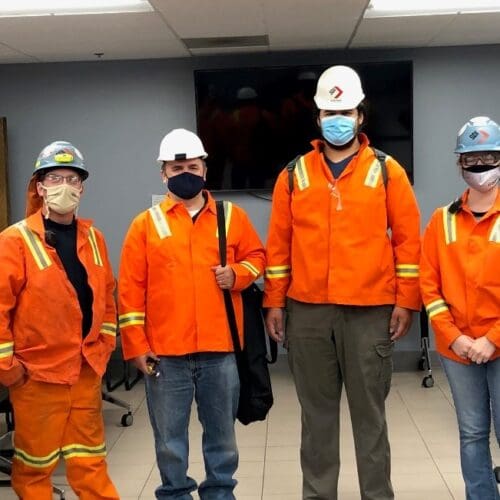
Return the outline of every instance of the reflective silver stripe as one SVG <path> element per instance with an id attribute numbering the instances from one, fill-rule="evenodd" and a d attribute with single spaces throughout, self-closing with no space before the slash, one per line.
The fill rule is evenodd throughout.
<path id="1" fill-rule="evenodd" d="M 248 261 L 242 261 L 238 263 L 243 266 L 249 270 L 254 276 L 258 276 L 260 273 L 260 271 Z"/>
<path id="2" fill-rule="evenodd" d="M 371 164 L 364 182 L 364 185 L 373 188 L 375 188 L 381 175 L 381 167 L 380 163 L 376 157 Z"/>
<path id="3" fill-rule="evenodd" d="M 233 205 L 232 202 L 226 201 L 223 202 L 224 208 L 225 226 L 226 236 L 228 235 L 232 216 Z M 219 236 L 218 227 L 216 230 L 216 238 L 220 237 Z"/>
<path id="4" fill-rule="evenodd" d="M 26 221 L 21 221 L 15 225 L 19 230 L 29 250 L 39 269 L 43 270 L 49 267 L 52 263 L 38 235 L 34 232 L 27 226 Z"/>
<path id="5" fill-rule="evenodd" d="M 148 209 L 149 211 L 155 226 L 157 232 L 160 239 L 163 239 L 172 235 L 171 231 L 168 224 L 165 214 L 164 214 L 160 205 L 156 205 Z"/>
<path id="6" fill-rule="evenodd" d="M 489 241 L 493 242 L 500 243 L 500 215 L 498 215 L 496 220 L 494 224 L 490 234 Z"/>
<path id="7" fill-rule="evenodd" d="M 70 458 L 79 457 L 87 457 L 106 456 L 106 448 L 105 443 L 99 444 L 101 445 L 91 447 L 80 444 L 72 444 L 65 446 L 61 449 L 61 454 L 65 460 Z"/>
<path id="8" fill-rule="evenodd" d="M 456 223 L 456 214 L 449 213 L 448 206 L 443 208 L 443 225 L 445 236 L 445 240 L 447 245 L 456 242 L 457 238 Z"/>
<path id="9" fill-rule="evenodd" d="M 8 343 L 4 343 L 0 344 L 0 359 L 8 357 L 13 355 L 14 349 L 14 342 L 6 342 Z"/>
<path id="10" fill-rule="evenodd" d="M 285 265 L 281 266 L 270 266 L 266 267 L 265 272 L 265 277 L 269 279 L 273 279 L 289 277 L 290 275 L 290 269 L 291 269 L 290 265 Z"/>
<path id="11" fill-rule="evenodd" d="M 301 191 L 307 188 L 310 184 L 308 176 L 307 168 L 303 156 L 301 156 L 297 162 L 296 167 L 294 171 L 297 182 L 298 187 Z"/>
<path id="12" fill-rule="evenodd" d="M 399 264 L 401 265 L 396 265 L 396 276 L 400 277 L 404 277 L 415 278 L 419 277 L 419 265 L 411 264 Z"/>
<path id="13" fill-rule="evenodd" d="M 106 334 L 112 336 L 116 336 L 117 325 L 114 323 L 108 323 L 106 322 L 102 324 L 100 331 L 101 333 Z"/>
<path id="14" fill-rule="evenodd" d="M 100 254 L 98 246 L 94 228 L 90 226 L 89 233 L 89 239 L 91 246 L 94 258 L 94 260 L 95 264 L 101 267 L 103 266 L 103 262 Z"/>
<path id="15" fill-rule="evenodd" d="M 59 460 L 60 454 L 60 449 L 58 449 L 45 456 L 39 457 L 34 456 L 30 455 L 23 450 L 15 447 L 14 453 L 14 457 L 25 464 L 30 467 L 37 468 L 41 468 L 48 467 L 55 463 Z"/>
<path id="16" fill-rule="evenodd" d="M 119 326 L 122 328 L 130 326 L 139 325 L 145 325 L 145 313 L 141 312 L 132 312 L 130 313 L 123 314 L 119 316 Z"/>
<path id="17" fill-rule="evenodd" d="M 442 299 L 437 299 L 426 306 L 426 311 L 428 315 L 429 320 L 430 319 L 438 314 L 449 310 L 447 305 L 445 301 Z"/>

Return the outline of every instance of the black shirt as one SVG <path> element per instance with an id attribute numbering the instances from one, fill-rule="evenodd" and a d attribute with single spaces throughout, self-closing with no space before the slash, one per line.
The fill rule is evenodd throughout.
<path id="1" fill-rule="evenodd" d="M 82 314 L 82 338 L 86 337 L 90 330 L 93 316 L 92 312 L 93 294 L 88 282 L 88 276 L 86 270 L 78 258 L 77 251 L 77 234 L 76 219 L 69 225 L 57 223 L 49 219 L 44 218 L 45 234 L 45 240 L 50 246 L 54 247 L 62 263 L 68 278 L 76 292 Z"/>
<path id="2" fill-rule="evenodd" d="M 338 162 L 335 162 L 331 161 L 325 154 L 324 156 L 327 163 L 332 172 L 334 178 L 336 179 L 340 176 L 347 166 L 352 159 L 357 153 L 355 153 Z"/>

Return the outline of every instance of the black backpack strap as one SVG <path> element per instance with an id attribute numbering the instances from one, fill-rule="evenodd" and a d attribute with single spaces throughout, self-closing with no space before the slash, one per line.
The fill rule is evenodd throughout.
<path id="1" fill-rule="evenodd" d="M 388 181 L 388 175 L 386 162 L 387 154 L 382 151 L 375 148 L 372 148 L 373 151 L 376 157 L 380 164 L 381 168 L 381 173 L 383 182 L 385 189 L 387 189 Z"/>
<path id="2" fill-rule="evenodd" d="M 241 348 L 234 308 L 230 291 L 224 288 L 223 293 L 225 306 L 230 330 L 234 348 L 234 350 L 237 355 L 241 353 Z M 224 201 L 216 201 L 217 222 L 219 241 L 219 251 L 221 266 L 224 267 L 227 262 L 227 251 L 225 220 L 224 205 Z"/>
<path id="3" fill-rule="evenodd" d="M 298 161 L 301 156 L 302 155 L 298 155 L 292 160 L 287 164 L 286 169 L 288 173 L 288 177 L 289 193 L 291 195 L 294 189 L 294 181 L 293 177 L 295 168 Z"/>

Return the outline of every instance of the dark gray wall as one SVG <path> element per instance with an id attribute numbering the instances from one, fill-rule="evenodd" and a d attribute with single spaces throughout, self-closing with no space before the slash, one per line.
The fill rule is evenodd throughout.
<path id="1" fill-rule="evenodd" d="M 160 140 L 173 127 L 196 129 L 193 70 L 237 66 L 336 63 L 353 61 L 414 60 L 414 151 L 415 189 L 425 223 L 435 207 L 445 204 L 464 189 L 456 168 L 453 150 L 457 130 L 470 116 L 486 114 L 500 121 L 500 46 L 484 46 L 390 51 L 307 52 L 175 60 L 13 65 L 0 65 L 0 116 L 7 116 L 8 126 L 11 221 L 23 218 L 25 188 L 38 152 L 49 142 L 59 139 L 70 140 L 82 150 L 91 173 L 79 214 L 95 219 L 96 223 L 106 234 L 113 264 L 117 270 L 121 243 L 132 216 L 150 205 L 152 193 L 162 193 L 164 188 L 155 161 Z M 265 239 L 270 203 L 247 195 L 224 193 L 224 197 L 234 200 L 248 210 L 263 239 Z M 418 350 L 418 335 L 415 327 L 411 335 L 398 344 L 398 350 Z"/>

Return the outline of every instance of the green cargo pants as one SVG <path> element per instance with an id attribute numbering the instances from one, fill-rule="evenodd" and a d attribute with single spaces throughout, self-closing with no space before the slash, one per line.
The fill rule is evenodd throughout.
<path id="1" fill-rule="evenodd" d="M 301 461 L 303 476 L 303 500 L 337 500 L 337 488 L 340 465 L 339 444 L 340 399 L 343 385 L 345 385 L 352 423 L 361 496 L 362 500 L 393 500 L 394 496 L 390 478 L 390 454 L 385 411 L 385 401 L 390 389 L 392 373 L 392 358 L 393 344 L 390 339 L 389 324 L 393 306 L 348 306 L 324 304 L 308 304 L 289 299 L 287 303 L 286 335 L 288 347 L 288 358 L 302 412 Z"/>

